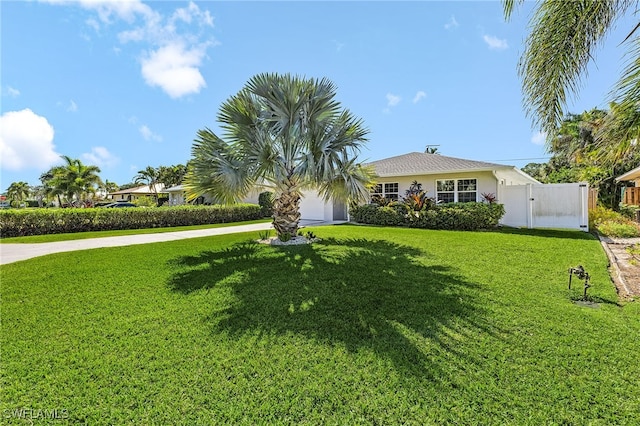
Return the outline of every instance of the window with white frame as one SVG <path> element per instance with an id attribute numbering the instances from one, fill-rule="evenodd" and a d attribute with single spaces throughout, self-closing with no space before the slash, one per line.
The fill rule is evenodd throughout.
<path id="1" fill-rule="evenodd" d="M 444 179 L 442 180 L 436 180 L 436 186 L 437 200 L 443 203 L 456 202 L 477 202 L 477 179 Z"/>
<path id="2" fill-rule="evenodd" d="M 377 196 L 384 198 L 388 200 L 392 200 L 397 201 L 399 197 L 398 183 L 386 183 L 382 184 L 376 184 L 373 188 L 371 192 L 372 199 Z"/>

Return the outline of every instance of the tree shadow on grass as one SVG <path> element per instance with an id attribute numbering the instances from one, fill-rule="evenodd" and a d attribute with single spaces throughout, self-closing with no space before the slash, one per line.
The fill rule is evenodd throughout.
<path id="1" fill-rule="evenodd" d="M 457 362 L 475 362 L 456 347 L 460 339 L 474 338 L 478 332 L 497 336 L 495 327 L 487 323 L 483 307 L 478 304 L 479 286 L 465 280 L 450 268 L 435 264 L 427 253 L 416 248 L 381 240 L 357 239 L 325 239 L 312 245 L 273 247 L 250 242 L 235 245 L 221 251 L 205 251 L 196 256 L 181 257 L 170 261 L 175 272 L 168 283 L 173 290 L 187 295 L 193 292 L 230 286 L 236 299 L 232 304 L 215 310 L 208 319 L 214 332 L 225 332 L 240 336 L 246 333 L 285 334 L 296 333 L 326 344 L 344 346 L 349 352 L 367 348 L 391 360 L 399 370 L 426 378 L 442 377 L 443 371 L 429 359 L 442 356 L 442 351 L 459 358 Z"/>

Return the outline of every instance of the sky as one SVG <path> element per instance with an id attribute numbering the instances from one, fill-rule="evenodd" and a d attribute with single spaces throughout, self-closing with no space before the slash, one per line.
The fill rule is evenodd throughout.
<path id="1" fill-rule="evenodd" d="M 322 1 L 173 1 L 35 0 L 0 2 L 1 27 L 0 68 L 0 192 L 19 180 L 37 186 L 40 175 L 61 162 L 61 154 L 100 167 L 102 179 L 121 184 L 132 182 L 139 169 L 187 163 L 197 131 L 206 127 L 222 136 L 216 117 L 222 103 L 240 90 L 252 76 L 262 73 L 285 73 L 312 78 L 329 78 L 337 87 L 336 100 L 362 120 L 369 131 L 368 142 L 357 158 L 364 163 L 435 146 L 442 155 L 524 167 L 528 162 L 546 162 L 544 138 L 524 113 L 517 63 L 524 48 L 533 2 L 524 2 L 507 23 L 502 15 L 502 2 L 462 1 Z M 635 25 L 631 18 L 620 22 L 598 52 L 578 95 L 570 101 L 567 111 L 576 113 L 608 105 L 608 96 L 625 63 L 625 46 L 620 44 Z"/>

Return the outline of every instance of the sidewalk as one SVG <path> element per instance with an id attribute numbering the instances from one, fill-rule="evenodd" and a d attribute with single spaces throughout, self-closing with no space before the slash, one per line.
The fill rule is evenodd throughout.
<path id="1" fill-rule="evenodd" d="M 254 224 L 196 230 L 131 235 L 77 240 L 31 244 L 0 244 L 0 265 L 7 264 L 53 253 L 100 248 L 132 245 L 170 241 L 189 238 L 193 238 L 272 229 L 272 223 L 260 223 Z"/>
<path id="2" fill-rule="evenodd" d="M 0 265 L 6 264 L 54 253 L 101 248 L 171 241 L 182 239 L 204 237 L 236 233 L 267 230 L 273 228 L 271 223 L 257 223 L 216 228 L 184 231 L 171 231 L 160 233 L 109 237 L 77 240 L 31 244 L 22 244 L 0 243 Z M 300 227 L 325 225 L 343 222 L 327 222 L 307 220 L 300 220 Z"/>

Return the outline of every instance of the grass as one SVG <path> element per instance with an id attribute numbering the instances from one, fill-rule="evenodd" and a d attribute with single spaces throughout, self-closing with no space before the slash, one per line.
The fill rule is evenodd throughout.
<path id="1" fill-rule="evenodd" d="M 5 414 L 21 407 L 62 410 L 70 423 L 103 424 L 450 424 L 640 424 L 639 350 L 640 308 L 636 302 L 620 305 L 606 270 L 607 260 L 598 241 L 586 233 L 553 231 L 452 232 L 342 225 L 311 229 L 322 241 L 307 246 L 273 247 L 254 243 L 258 232 L 57 254 L 4 266 L 0 269 L 2 305 L 0 412 L 8 424 L 25 422 Z M 572 303 L 582 293 L 579 285 L 568 291 L 568 268 L 582 264 L 592 277 L 590 295 L 600 306 L 596 309 Z"/>
<path id="2" fill-rule="evenodd" d="M 40 235 L 5 238 L 0 239 L 0 244 L 5 243 L 36 243 L 53 242 L 106 237 L 130 235 L 160 233 L 215 228 L 258 223 L 266 223 L 271 221 L 271 219 L 259 219 L 256 220 L 228 223 L 209 224 L 205 225 L 181 226 L 166 228 L 156 228 L 134 229 L 121 230 L 99 231 L 58 234 Z"/>

